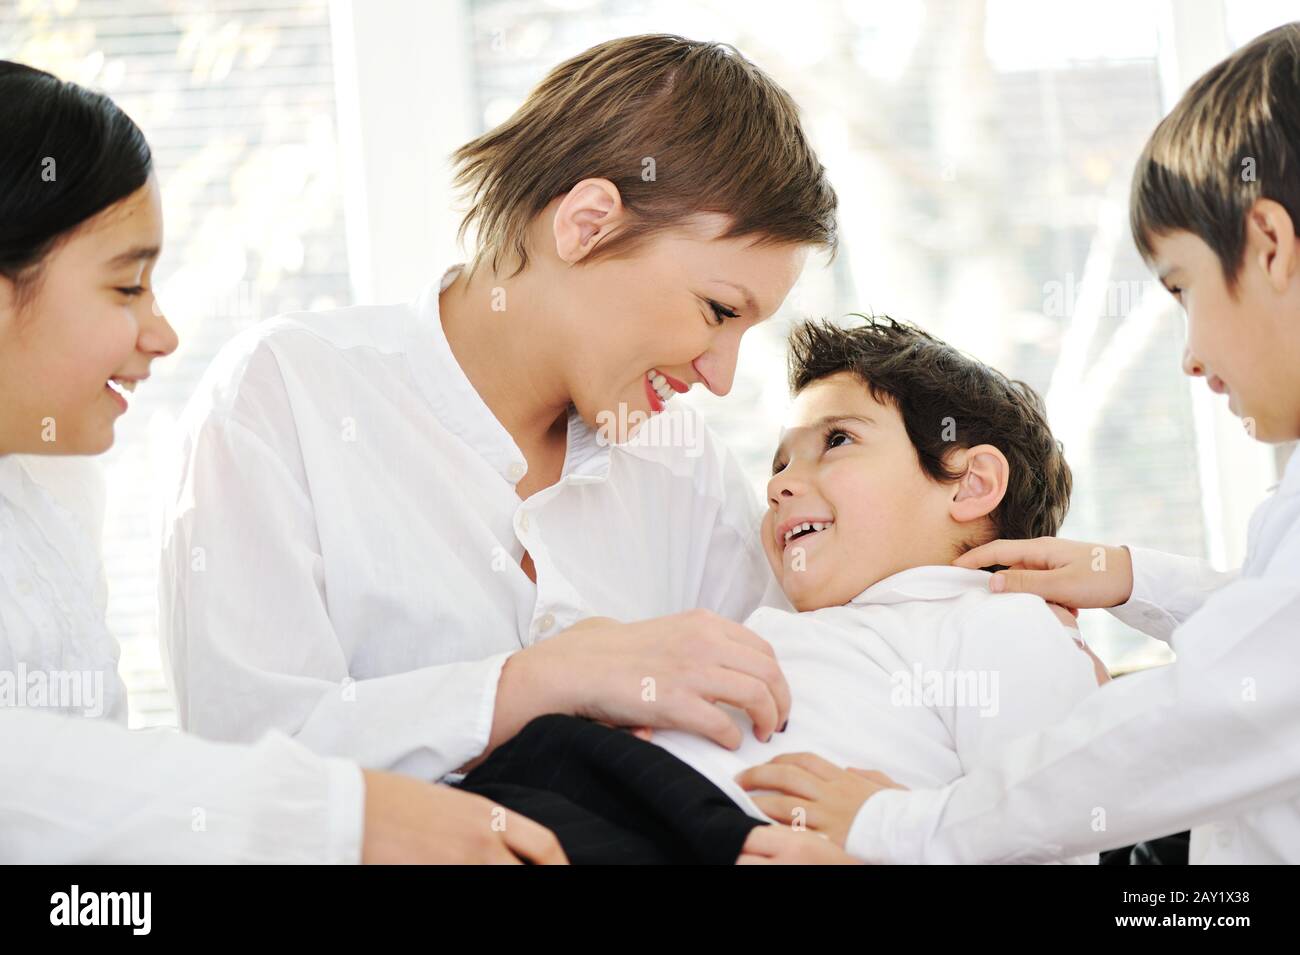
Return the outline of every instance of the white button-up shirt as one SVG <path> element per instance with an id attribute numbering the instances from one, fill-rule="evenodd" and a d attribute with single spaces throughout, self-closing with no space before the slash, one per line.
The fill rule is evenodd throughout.
<path id="1" fill-rule="evenodd" d="M 357 862 L 361 857 L 363 782 L 358 767 L 337 759 L 323 759 L 278 733 L 252 746 L 217 745 L 166 731 L 126 731 L 126 693 L 116 669 L 118 646 L 104 625 L 99 557 L 85 529 L 30 476 L 16 457 L 0 455 L 0 862 Z"/>
<path id="2" fill-rule="evenodd" d="M 772 577 L 758 541 L 761 504 L 741 471 L 689 407 L 672 408 L 645 424 L 632 443 L 611 447 L 571 409 L 562 478 L 522 501 L 515 489 L 527 468 L 525 457 L 458 366 L 442 330 L 437 297 L 455 276 L 455 268 L 413 303 L 284 316 L 249 329 L 223 349 L 182 420 L 183 461 L 165 527 L 159 609 L 164 648 L 185 728 L 221 740 L 248 740 L 276 727 L 318 750 L 426 778 L 442 777 L 482 753 L 490 736 L 500 670 L 507 656 L 592 614 L 637 621 L 701 606 L 739 621 L 758 606 Z M 535 565 L 536 585 L 519 566 L 526 549 Z"/>
<path id="3" fill-rule="evenodd" d="M 1169 640 L 1177 655 L 1176 663 L 1113 680 L 1060 723 L 1009 745 L 1002 756 L 945 788 L 911 792 L 885 791 L 869 799 L 856 821 L 853 835 L 866 858 L 897 861 L 992 862 L 1051 858 L 1124 845 L 1192 827 L 1191 863 L 1297 863 L 1300 856 L 1300 451 L 1295 452 L 1280 485 L 1251 518 L 1246 562 L 1239 577 L 1216 574 L 1200 563 L 1133 549 L 1134 594 L 1116 615 L 1151 634 Z"/>
<path id="4" fill-rule="evenodd" d="M 988 573 L 953 567 L 931 566 L 908 569 L 882 580 L 845 605 L 798 613 L 765 607 L 752 614 L 744 623 L 772 644 L 793 694 L 788 728 L 765 743 L 755 738 L 747 715 L 730 710 L 743 732 L 741 746 L 733 752 L 701 737 L 677 731 L 656 731 L 653 740 L 704 774 L 754 817 L 767 818 L 733 779 L 738 772 L 784 753 L 809 751 L 843 767 L 876 767 L 910 788 L 938 788 L 992 760 L 1008 742 L 1065 717 L 1078 702 L 1098 691 L 1092 663 L 1041 599 L 1028 595 L 994 595 L 988 591 Z M 1095 853 L 1070 861 L 1095 863 Z M 848 852 L 859 851 L 850 838 Z"/>

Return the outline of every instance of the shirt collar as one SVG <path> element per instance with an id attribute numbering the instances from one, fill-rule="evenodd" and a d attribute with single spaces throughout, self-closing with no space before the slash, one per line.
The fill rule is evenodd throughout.
<path id="1" fill-rule="evenodd" d="M 975 590 L 988 591 L 991 574 L 984 571 L 948 566 L 921 566 L 907 569 L 880 580 L 851 600 L 850 605 L 858 606 L 892 604 L 915 600 L 937 600 L 950 599 Z"/>
<path id="2" fill-rule="evenodd" d="M 482 399 L 456 360 L 445 335 L 439 309 L 439 296 L 457 277 L 464 266 L 458 263 L 447 270 L 438 284 L 427 287 L 412 304 L 416 317 L 407 353 L 420 387 L 442 424 L 473 448 L 511 484 L 516 484 L 525 472 L 527 464 L 524 456 L 511 436 Z M 607 477 L 610 448 L 570 405 L 568 417 L 568 435 L 563 477 L 578 476 L 589 480 Z"/>

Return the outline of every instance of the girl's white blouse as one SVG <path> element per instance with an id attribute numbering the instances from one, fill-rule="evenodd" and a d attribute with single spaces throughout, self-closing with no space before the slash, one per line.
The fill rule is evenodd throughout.
<path id="1" fill-rule="evenodd" d="M 254 745 L 217 744 L 169 731 L 129 731 L 124 727 L 128 695 L 117 671 L 118 645 L 105 625 L 103 576 L 97 548 L 84 520 L 56 500 L 17 457 L 0 455 L 0 863 L 131 862 L 357 862 L 361 855 L 363 782 L 358 766 L 339 759 L 322 759 L 281 734 L 267 734 Z"/>
<path id="2" fill-rule="evenodd" d="M 42 709 L 126 721 L 126 692 L 116 668 L 120 649 L 105 624 L 99 557 L 84 527 L 75 516 L 33 479 L 21 458 L 11 455 L 0 456 L 0 674 L 10 674 L 8 680 L 0 676 L 0 705 L 40 705 Z M 46 687 L 47 697 L 42 703 L 40 687 Z"/>

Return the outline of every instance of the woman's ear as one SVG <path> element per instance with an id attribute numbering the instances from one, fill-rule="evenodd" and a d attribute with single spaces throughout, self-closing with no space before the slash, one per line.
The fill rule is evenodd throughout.
<path id="1" fill-rule="evenodd" d="M 624 209 L 618 188 L 609 180 L 592 178 L 580 181 L 565 195 L 556 211 L 553 223 L 553 230 L 558 258 L 570 264 L 575 264 L 583 259 L 624 221 Z"/>
<path id="2" fill-rule="evenodd" d="M 1003 453 L 993 445 L 982 444 L 963 451 L 964 458 L 956 463 L 963 468 L 963 473 L 957 484 L 950 508 L 950 515 L 957 523 L 966 523 L 987 517 L 995 510 L 1005 496 L 1009 474 L 1009 464 Z"/>

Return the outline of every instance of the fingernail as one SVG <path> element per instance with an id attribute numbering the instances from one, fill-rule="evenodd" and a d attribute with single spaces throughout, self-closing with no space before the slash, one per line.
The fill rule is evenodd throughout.
<path id="1" fill-rule="evenodd" d="M 788 718 L 778 731 L 779 732 L 784 733 L 788 726 Z"/>
<path id="2" fill-rule="evenodd" d="M 991 580 L 990 586 L 990 590 L 995 593 L 1000 593 L 1004 591 L 1006 584 L 1004 577 L 1000 575 L 994 575 Z"/>

